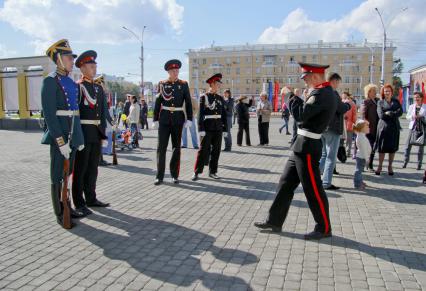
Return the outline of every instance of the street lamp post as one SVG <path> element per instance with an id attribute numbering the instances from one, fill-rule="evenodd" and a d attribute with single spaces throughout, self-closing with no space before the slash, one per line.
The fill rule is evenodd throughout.
<path id="1" fill-rule="evenodd" d="M 141 87 L 141 92 L 142 98 L 144 95 L 144 49 L 143 42 L 144 32 L 146 28 L 146 26 L 143 26 L 142 32 L 140 38 L 138 35 L 128 28 L 124 26 L 122 28 L 130 33 L 140 42 L 141 50 L 141 54 L 140 58 L 141 64 L 141 82 L 140 89 Z"/>
<path id="2" fill-rule="evenodd" d="M 386 41 L 387 36 L 386 31 L 386 26 L 384 22 L 381 14 L 377 7 L 375 9 L 379 16 L 382 24 L 383 30 L 383 38 L 382 57 L 381 78 L 381 86 L 384 86 L 384 82 L 385 82 L 384 78 L 385 68 L 385 59 Z M 408 8 L 406 7 L 397 12 L 395 16 L 390 19 L 394 20 L 398 14 L 407 10 Z"/>
<path id="3" fill-rule="evenodd" d="M 374 48 L 368 45 L 367 39 L 365 39 L 365 43 L 364 43 L 366 47 L 370 49 L 371 55 L 370 73 L 370 77 L 369 81 L 371 85 L 373 82 L 374 65 Z"/>

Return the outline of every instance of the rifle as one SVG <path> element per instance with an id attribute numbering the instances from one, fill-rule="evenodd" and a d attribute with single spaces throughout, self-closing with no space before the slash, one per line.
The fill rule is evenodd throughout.
<path id="1" fill-rule="evenodd" d="M 119 164 L 118 163 L 117 161 L 116 148 L 116 133 L 114 129 L 112 132 L 112 150 L 113 160 L 112 164 L 115 165 Z"/>
<path id="2" fill-rule="evenodd" d="M 72 228 L 71 217 L 70 208 L 68 203 L 69 199 L 69 190 L 68 186 L 69 178 L 70 160 L 68 159 L 64 159 L 63 170 L 63 182 L 61 194 L 61 198 L 63 207 L 63 227 L 66 229 L 70 229 Z M 72 134 L 73 134 L 74 127 L 74 123 L 75 115 L 73 115 L 71 124 L 71 128 L 68 139 L 69 146 L 71 147 Z"/>

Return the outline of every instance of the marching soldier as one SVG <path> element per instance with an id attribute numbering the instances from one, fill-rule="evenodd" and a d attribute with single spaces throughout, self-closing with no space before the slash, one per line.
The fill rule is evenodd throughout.
<path id="1" fill-rule="evenodd" d="M 95 83 L 94 78 L 96 75 L 97 65 L 96 61 L 97 53 L 92 49 L 81 54 L 76 61 L 76 65 L 80 70 L 82 74 L 82 78 L 78 81 L 82 95 L 79 105 L 80 111 L 80 120 L 84 136 L 85 148 L 76 155 L 76 160 L 74 172 L 72 192 L 74 204 L 78 210 L 86 216 L 93 212 L 86 207 L 108 207 L 109 203 L 103 203 L 97 199 L 96 188 L 102 141 L 106 139 L 105 133 L 106 125 L 106 115 L 107 109 L 106 100 L 102 86 Z M 85 200 L 83 197 L 83 191 L 85 195 Z"/>
<path id="2" fill-rule="evenodd" d="M 292 112 L 299 114 L 294 114 L 294 118 L 298 123 L 298 129 L 297 136 L 292 146 L 293 153 L 289 158 L 277 188 L 277 194 L 273 203 L 269 211 L 269 216 L 265 222 L 256 222 L 254 225 L 259 228 L 266 229 L 272 229 L 273 232 L 280 232 L 294 195 L 294 191 L 301 182 L 302 184 L 308 204 L 316 222 L 314 231 L 305 235 L 305 239 L 314 239 L 318 240 L 322 238 L 331 236 L 331 228 L 330 224 L 328 199 L 322 185 L 319 167 L 319 161 L 321 156 L 322 148 L 321 135 L 325 130 L 336 111 L 337 105 L 337 99 L 333 89 L 328 82 L 325 81 L 324 75 L 325 69 L 330 66 L 303 63 L 299 63 L 302 69 L 302 73 L 301 77 L 307 85 L 312 90 L 303 104 L 295 99 L 290 100 L 289 104 Z"/>
<path id="3" fill-rule="evenodd" d="M 47 129 L 44 134 L 42 140 L 42 144 L 49 144 L 51 161 L 50 166 L 51 188 L 51 195 L 54 212 L 60 225 L 63 225 L 63 205 L 64 201 L 60 202 L 61 192 L 61 184 L 64 178 L 64 159 L 70 160 L 68 172 L 72 171 L 76 149 L 81 150 L 84 148 L 84 141 L 83 134 L 81 129 L 78 104 L 79 102 L 79 91 L 78 86 L 68 75 L 73 70 L 75 56 L 69 45 L 68 40 L 62 39 L 57 42 L 47 49 L 46 54 L 57 66 L 56 71 L 50 74 L 44 79 L 41 94 L 43 112 Z M 82 213 L 71 209 L 71 217 L 74 218 L 82 217 Z"/>
<path id="4" fill-rule="evenodd" d="M 222 135 L 227 136 L 227 114 L 223 97 L 217 94 L 221 84 L 222 74 L 219 73 L 212 76 L 206 82 L 209 84 L 210 88 L 208 92 L 200 97 L 199 116 L 198 122 L 201 146 L 197 154 L 197 157 L 194 168 L 194 173 L 191 180 L 195 181 L 198 179 L 198 175 L 202 173 L 205 164 L 205 160 L 210 157 L 209 166 L 209 177 L 216 179 L 221 179 L 217 176 L 218 162 L 221 149 L 222 139 Z"/>
<path id="5" fill-rule="evenodd" d="M 182 130 L 184 125 L 188 127 L 192 124 L 193 113 L 192 110 L 191 98 L 187 81 L 178 79 L 179 70 L 181 67 L 181 61 L 173 59 L 165 63 L 164 69 L 169 73 L 169 79 L 159 82 L 159 93 L 155 103 L 153 121 L 154 121 L 153 128 L 158 127 L 157 167 L 157 173 L 154 185 L 159 185 L 163 183 L 165 168 L 166 153 L 170 136 L 172 141 L 172 157 L 170 161 L 170 170 L 173 183 L 178 184 L 178 180 L 180 167 L 181 143 Z M 185 105 L 186 121 L 183 107 Z"/>

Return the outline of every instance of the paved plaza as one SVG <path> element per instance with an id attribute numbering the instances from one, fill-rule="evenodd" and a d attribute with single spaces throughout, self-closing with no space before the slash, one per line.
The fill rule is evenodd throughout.
<path id="1" fill-rule="evenodd" d="M 304 241 L 303 235 L 313 229 L 314 222 L 301 188 L 299 187 L 281 234 L 259 231 L 252 223 L 264 219 L 273 198 L 276 185 L 289 153 L 289 136 L 278 134 L 281 119 L 272 119 L 270 131 L 271 145 L 267 147 L 235 147 L 237 128 L 233 128 L 233 152 L 221 152 L 219 175 L 224 178 L 218 181 L 207 178 L 207 170 L 196 183 L 190 180 L 196 154 L 195 149 L 182 149 L 181 185 L 172 185 L 168 174 L 162 186 L 153 186 L 155 176 L 156 130 L 145 131 L 140 150 L 118 152 L 119 165 L 100 168 L 97 191 L 100 200 L 112 203 L 110 208 L 94 209 L 95 213 L 77 222 L 77 226 L 70 231 L 65 230 L 56 223 L 50 201 L 49 162 L 49 147 L 40 144 L 41 132 L 0 131 L 0 290 L 274 290 L 426 290 L 426 187 L 421 184 L 422 171 L 415 170 L 417 149 L 412 153 L 412 162 L 407 169 L 402 169 L 402 151 L 407 131 L 402 132 L 400 149 L 395 162 L 395 177 L 388 176 L 386 171 L 380 176 L 365 172 L 365 181 L 370 187 L 365 191 L 354 190 L 352 180 L 355 167 L 352 158 L 345 164 L 337 163 L 339 174 L 332 183 L 343 188 L 338 191 L 328 191 L 333 237 L 317 241 Z M 251 119 L 252 144 L 257 145 L 258 139 L 256 119 Z"/>

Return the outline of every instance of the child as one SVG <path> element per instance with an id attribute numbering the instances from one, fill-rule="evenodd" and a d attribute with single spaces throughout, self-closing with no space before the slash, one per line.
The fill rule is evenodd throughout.
<path id="1" fill-rule="evenodd" d="M 356 156 L 356 169 L 354 175 L 354 188 L 363 190 L 367 185 L 363 181 L 362 177 L 362 173 L 366 163 L 366 161 L 370 156 L 371 150 L 371 146 L 366 136 L 369 132 L 369 125 L 368 121 L 364 120 L 357 120 L 353 126 L 353 131 L 357 134 L 356 141 L 356 149 L 357 147 Z"/>

